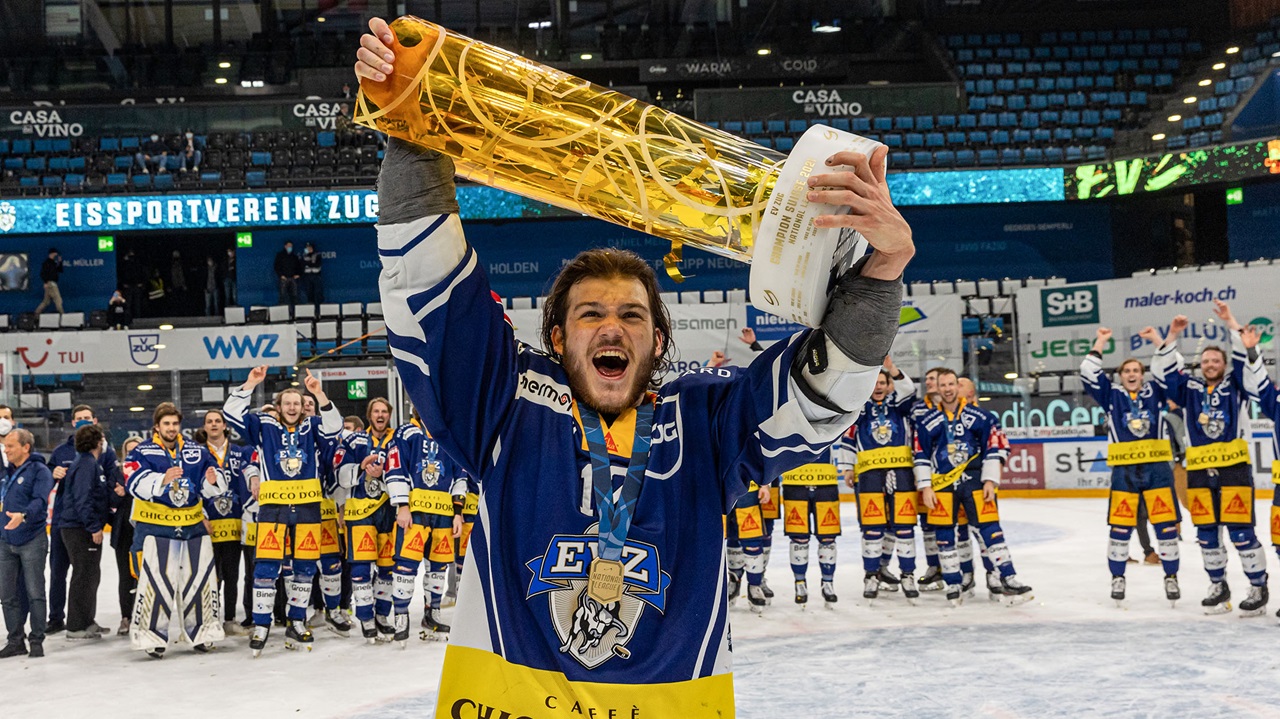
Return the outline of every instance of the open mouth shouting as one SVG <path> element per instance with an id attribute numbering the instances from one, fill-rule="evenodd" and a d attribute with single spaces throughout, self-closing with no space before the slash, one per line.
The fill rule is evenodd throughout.
<path id="1" fill-rule="evenodd" d="M 592 363 L 598 375 L 604 379 L 612 381 L 620 380 L 626 375 L 630 360 L 626 353 L 622 350 L 617 348 L 600 348 L 592 355 Z"/>

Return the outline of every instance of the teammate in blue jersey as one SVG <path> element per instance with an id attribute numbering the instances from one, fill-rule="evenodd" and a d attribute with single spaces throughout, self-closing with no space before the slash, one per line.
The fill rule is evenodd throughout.
<path id="1" fill-rule="evenodd" d="M 425 639 L 446 639 L 451 628 L 440 620 L 441 601 L 447 585 L 447 572 L 454 559 L 454 502 L 450 492 L 461 473 L 423 426 L 415 410 L 410 422 L 396 428 L 387 462 L 386 485 L 395 514 L 393 588 L 395 640 L 403 646 L 408 637 L 408 615 L 419 567 L 425 560 L 424 591 L 426 604 L 421 637 Z"/>
<path id="2" fill-rule="evenodd" d="M 312 591 L 311 606 L 317 610 L 307 626 L 324 626 L 342 638 L 349 636 L 351 624 L 346 612 L 342 611 L 342 587 L 344 567 L 341 539 L 342 526 L 339 520 L 339 506 L 345 501 L 346 493 L 338 484 L 333 462 L 341 438 L 341 434 L 318 443 L 317 465 L 322 489 L 321 509 L 320 552 L 316 585 Z M 307 393 L 304 397 L 304 414 L 308 417 L 318 416 L 316 399 Z"/>
<path id="3" fill-rule="evenodd" d="M 740 594 L 744 575 L 747 582 L 747 599 L 752 612 L 760 613 L 770 602 L 770 598 L 764 594 L 763 577 L 765 566 L 764 552 L 766 525 L 761 506 L 770 499 L 770 486 L 752 483 L 726 515 L 726 551 L 729 587 L 728 601 L 731 605 Z"/>
<path id="4" fill-rule="evenodd" d="M 209 651 L 213 642 L 224 638 L 213 549 L 204 520 L 202 501 L 224 495 L 228 489 L 226 476 L 218 470 L 217 462 L 202 445 L 185 442 L 180 434 L 182 415 L 173 403 L 160 403 L 153 414 L 153 439 L 138 445 L 126 457 L 127 490 L 133 497 L 131 520 L 134 526 L 133 573 L 138 580 L 134 613 L 129 630 L 131 645 L 157 659 L 163 658 L 169 639 L 170 624 L 175 613 L 180 616 L 183 637 L 199 652 Z"/>
<path id="5" fill-rule="evenodd" d="M 457 585 L 463 571 L 469 540 L 478 507 L 479 487 L 470 476 L 460 470 L 450 491 L 454 506 L 453 535 L 455 539 L 455 562 L 450 572 L 448 589 L 440 604 L 443 609 L 456 605 Z M 424 593 L 429 590 L 426 584 L 428 577 L 424 574 Z"/>
<path id="6" fill-rule="evenodd" d="M 390 345 L 406 390 L 442 448 L 480 485 L 479 511 L 470 542 L 475 570 L 464 574 L 437 702 L 437 715 L 573 716 L 728 717 L 734 715 L 728 637 L 722 516 L 747 488 L 814 459 L 855 420 L 897 330 L 903 268 L 914 251 L 909 227 L 890 203 L 881 148 L 870 158 L 842 152 L 826 161 L 855 171 L 815 174 L 811 183 L 840 190 L 813 191 L 812 201 L 850 204 L 855 214 L 818 218 L 821 225 L 858 227 L 877 251 L 838 279 L 821 331 L 806 331 L 761 353 L 747 368 L 704 368 L 659 387 L 670 346 L 670 323 L 650 264 L 632 253 L 613 249 L 585 251 L 559 271 L 544 307 L 543 353 L 517 342 L 458 219 L 451 160 L 391 139 L 379 178 L 380 287 Z M 371 82 L 385 80 L 398 46 L 385 22 L 375 19 L 363 40 L 357 72 Z"/>
<path id="7" fill-rule="evenodd" d="M 963 580 L 957 548 L 955 527 L 958 508 L 962 507 L 970 522 L 976 524 L 989 557 L 999 573 L 1007 603 L 1016 604 L 1032 599 L 1031 588 L 1017 577 L 999 520 L 996 497 L 1002 468 L 1007 456 L 1007 442 L 994 415 L 971 405 L 960 394 L 958 379 L 954 371 L 944 368 L 938 372 L 937 386 L 941 401 L 938 408 L 922 415 L 916 423 L 914 454 L 916 482 L 923 502 L 929 509 L 928 521 L 936 527 L 940 562 L 947 587 L 947 598 L 954 604 L 961 603 Z"/>
<path id="8" fill-rule="evenodd" d="M 257 495 L 258 511 L 255 546 L 253 628 L 249 648 L 257 658 L 268 640 L 277 582 L 284 562 L 290 561 L 293 573 L 286 585 L 287 605 L 286 648 L 310 648 L 314 638 L 306 625 L 308 601 L 320 554 L 321 501 L 322 493 L 318 466 L 319 448 L 341 430 L 341 415 L 323 392 L 321 382 L 307 371 L 303 382 L 320 404 L 320 417 L 305 417 L 301 390 L 291 387 L 279 392 L 276 409 L 280 418 L 247 411 L 254 388 L 266 378 L 267 366 L 254 367 L 244 384 L 230 394 L 223 408 L 228 423 L 257 450 L 260 477 Z"/>
<path id="9" fill-rule="evenodd" d="M 1231 353 L 1218 346 L 1208 346 L 1200 349 L 1200 378 L 1184 371 L 1184 360 L 1176 350 L 1176 338 L 1190 323 L 1182 314 L 1173 319 L 1167 341 L 1155 355 L 1169 398 L 1180 408 L 1186 428 L 1187 503 L 1211 585 L 1202 605 L 1208 614 L 1231 612 L 1231 593 L 1225 578 L 1227 551 L 1221 538 L 1224 528 L 1238 553 L 1251 590 L 1240 606 L 1243 617 L 1263 614 L 1268 601 L 1266 555 L 1257 537 L 1254 525 L 1254 489 L 1249 447 L 1248 395 L 1243 384 L 1247 354 L 1240 336 L 1241 328 L 1226 303 L 1215 300 L 1215 314 L 1230 331 Z"/>
<path id="10" fill-rule="evenodd" d="M 837 453 L 837 467 L 843 471 L 846 484 L 857 491 L 862 539 L 862 553 L 864 573 L 864 598 L 876 599 L 888 571 L 881 562 L 886 537 L 892 538 L 899 559 L 900 575 L 897 579 L 906 598 L 915 599 L 920 594 L 914 575 L 916 562 L 915 525 L 917 521 L 919 500 L 913 477 L 913 460 L 909 419 L 915 402 L 915 386 L 913 381 L 894 365 L 891 358 L 886 357 L 871 398 L 865 405 L 857 423 L 850 430 Z"/>
<path id="11" fill-rule="evenodd" d="M 386 477 L 395 429 L 391 422 L 391 405 L 387 399 L 379 397 L 370 400 L 366 407 L 367 431 L 350 435 L 342 440 L 333 459 L 339 484 L 348 494 L 344 506 L 344 518 L 347 535 L 347 554 L 352 584 L 352 602 L 355 615 L 366 642 L 391 641 L 397 634 L 393 618 L 393 564 L 396 515 L 387 492 Z"/>
<path id="12" fill-rule="evenodd" d="M 1181 597 L 1177 575 L 1179 565 L 1178 526 L 1181 520 L 1178 503 L 1173 496 L 1172 449 L 1161 416 L 1167 402 L 1162 374 L 1149 381 L 1144 380 L 1146 369 L 1140 360 L 1133 358 L 1123 360 L 1118 371 L 1120 386 L 1114 386 L 1102 367 L 1103 352 L 1113 335 L 1109 328 L 1098 328 L 1092 349 L 1082 362 L 1080 372 L 1083 384 L 1088 393 L 1107 413 L 1108 447 L 1107 463 L 1111 468 L 1111 485 L 1108 517 L 1110 532 L 1108 563 L 1112 576 L 1110 597 L 1119 604 L 1126 596 L 1125 573 L 1129 555 L 1129 542 L 1143 506 L 1155 529 L 1159 554 L 1165 573 L 1164 586 L 1167 599 L 1173 604 Z M 1138 333 L 1158 349 L 1164 344 L 1164 336 L 1151 326 Z"/>
<path id="13" fill-rule="evenodd" d="M 244 503 L 252 499 L 246 472 L 257 473 L 252 464 L 253 448 L 232 443 L 226 433 L 227 426 L 223 412 L 217 408 L 205 412 L 201 429 L 197 431 L 194 438 L 210 453 L 226 481 L 226 491 L 219 495 L 205 500 L 204 509 L 206 524 L 212 542 L 224 613 L 224 632 L 231 636 L 245 634 L 245 628 L 235 622 L 242 552 L 241 544 L 243 528 Z M 245 586 L 245 594 L 251 594 L 252 586 Z"/>
<path id="14" fill-rule="evenodd" d="M 1241 340 L 1248 353 L 1248 363 L 1245 376 L 1245 386 L 1251 397 L 1257 401 L 1264 417 L 1271 420 L 1276 428 L 1280 428 L 1280 392 L 1269 375 L 1260 355 L 1256 348 L 1261 339 L 1260 329 L 1252 326 L 1241 332 Z M 1278 555 L 1280 555 L 1280 491 L 1275 491 L 1273 495 L 1269 524 L 1271 541 Z M 1274 485 L 1280 488 L 1280 429 L 1272 431 L 1273 460 L 1270 469 L 1271 478 Z M 1276 615 L 1280 618 L 1280 609 Z"/>
<path id="15" fill-rule="evenodd" d="M 936 528 L 927 522 L 927 508 L 922 503 L 918 507 L 920 513 L 919 521 L 926 564 L 926 570 L 917 583 L 921 591 L 939 591 L 945 587 L 942 577 L 938 554 Z M 926 371 L 924 378 L 924 392 L 912 406 L 910 418 L 913 432 L 916 421 L 938 406 L 939 399 L 936 387 L 936 379 L 941 367 L 934 367 Z"/>

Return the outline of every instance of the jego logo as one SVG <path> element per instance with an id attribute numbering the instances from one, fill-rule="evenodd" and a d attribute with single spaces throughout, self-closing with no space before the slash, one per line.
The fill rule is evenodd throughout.
<path id="1" fill-rule="evenodd" d="M 1097 285 L 1085 285 L 1087 286 L 1046 288 L 1041 290 L 1042 323 L 1044 327 L 1084 324 L 1096 324 L 1099 320 Z"/>
<path id="2" fill-rule="evenodd" d="M 253 358 L 277 358 L 281 356 L 276 346 L 280 340 L 280 335 L 276 333 L 268 333 L 255 335 L 202 337 L 209 359 L 229 359 L 233 356 L 238 359 Z"/>

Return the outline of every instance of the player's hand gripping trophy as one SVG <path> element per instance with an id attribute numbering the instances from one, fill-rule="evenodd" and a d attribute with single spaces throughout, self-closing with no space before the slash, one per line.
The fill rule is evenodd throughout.
<path id="1" fill-rule="evenodd" d="M 845 169 L 825 164 L 838 151 L 856 151 L 870 156 L 879 143 L 825 126 L 811 126 L 788 156 L 408 15 L 395 20 L 378 38 L 394 55 L 394 67 L 387 65 L 383 80 L 363 76 L 354 121 L 454 157 L 458 174 L 464 178 L 671 240 L 672 252 L 664 259 L 674 278 L 683 243 L 752 264 L 750 287 L 753 303 L 760 309 L 809 326 L 819 325 L 833 281 L 865 251 L 865 241 L 853 228 L 815 225 L 816 216 L 837 214 L 849 208 L 808 201 L 808 176 Z"/>

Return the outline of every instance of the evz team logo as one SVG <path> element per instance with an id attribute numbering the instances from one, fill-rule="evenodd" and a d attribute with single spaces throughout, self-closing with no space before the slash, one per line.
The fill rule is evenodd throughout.
<path id="1" fill-rule="evenodd" d="M 9 232 L 16 224 L 16 209 L 10 202 L 0 202 L 0 231 Z"/>
<path id="2" fill-rule="evenodd" d="M 592 524 L 583 535 L 555 535 L 549 544 L 545 554 L 528 562 L 526 566 L 532 573 L 527 599 L 546 593 L 553 625 L 562 643 L 560 649 L 588 669 L 594 669 L 613 657 L 630 658 L 630 651 L 626 649 L 646 608 L 650 607 L 662 614 L 665 610 L 665 592 L 672 578 L 661 570 L 659 556 L 655 546 L 627 540 L 622 552 L 624 591 L 619 602 L 603 604 L 587 595 L 588 568 L 595 555 L 598 539 L 598 525 Z"/>

